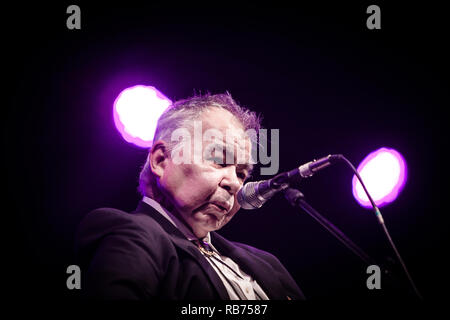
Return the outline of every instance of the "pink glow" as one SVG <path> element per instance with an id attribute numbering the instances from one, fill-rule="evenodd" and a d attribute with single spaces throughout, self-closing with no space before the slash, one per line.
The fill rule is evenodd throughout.
<path id="1" fill-rule="evenodd" d="M 137 85 L 123 90 L 115 100 L 113 110 L 113 116 L 116 127 L 126 141 L 134 144 L 140 147 L 146 148 L 151 147 L 154 133 L 157 125 L 157 121 L 163 112 L 169 107 L 172 102 L 165 96 L 155 88 L 151 86 Z"/>
<path id="2" fill-rule="evenodd" d="M 377 206 L 381 207 L 395 200 L 399 193 L 402 189 L 406 181 L 407 173 L 406 164 L 404 158 L 395 149 L 380 148 L 367 156 L 360 164 L 357 169 L 367 189 Z M 371 207 L 371 204 L 355 174 L 352 181 L 353 191 L 353 195 L 360 205 L 364 207 Z"/>

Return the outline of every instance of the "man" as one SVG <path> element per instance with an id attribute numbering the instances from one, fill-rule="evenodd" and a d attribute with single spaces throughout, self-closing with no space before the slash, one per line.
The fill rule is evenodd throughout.
<path id="1" fill-rule="evenodd" d="M 287 271 L 273 255 L 246 245 L 228 241 L 215 232 L 229 222 L 240 208 L 235 196 L 251 172 L 251 132 L 259 131 L 260 121 L 256 114 L 237 105 L 229 94 L 207 95 L 175 102 L 159 119 L 152 147 L 140 175 L 139 189 L 144 198 L 133 213 L 126 213 L 116 209 L 106 208 L 98 209 L 88 214 L 79 226 L 76 241 L 76 251 L 83 274 L 82 287 L 89 297 L 109 299 L 160 299 L 181 300 L 230 299 L 234 300 L 285 299 L 303 299 L 303 294 Z"/>

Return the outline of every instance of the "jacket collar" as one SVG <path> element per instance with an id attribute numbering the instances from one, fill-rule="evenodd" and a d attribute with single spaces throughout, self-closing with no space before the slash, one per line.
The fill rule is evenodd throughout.
<path id="1" fill-rule="evenodd" d="M 221 254 L 230 258 L 238 264 L 243 271 L 255 279 L 270 299 L 286 299 L 285 291 L 281 284 L 274 275 L 274 268 L 267 262 L 255 254 L 250 250 L 245 250 L 224 238 L 215 232 L 211 233 L 213 243 Z"/>
<path id="2" fill-rule="evenodd" d="M 212 243 L 221 254 L 230 258 L 237 263 L 242 270 L 256 280 L 270 299 L 286 299 L 285 290 L 273 275 L 274 269 L 269 263 L 263 260 L 249 250 L 245 250 L 229 241 L 224 238 L 215 232 L 211 232 Z M 229 299 L 227 291 L 218 275 L 193 243 L 187 239 L 185 235 L 172 223 L 162 215 L 154 208 L 141 200 L 136 210 L 132 213 L 143 213 L 154 219 L 169 235 L 173 243 L 182 250 L 186 252 L 196 260 L 205 272 L 222 300 Z"/>
<path id="3" fill-rule="evenodd" d="M 198 239 L 188 227 L 179 219 L 172 213 L 162 206 L 157 202 L 153 199 L 144 196 L 143 200 L 141 201 L 149 205 L 163 216 L 177 228 L 188 240 L 192 241 L 194 240 L 198 240 Z M 208 236 L 209 238 L 209 233 Z"/>
<path id="4" fill-rule="evenodd" d="M 181 249 L 192 257 L 200 266 L 204 271 L 208 277 L 220 298 L 220 299 L 225 300 L 229 299 L 227 291 L 221 280 L 217 274 L 195 245 L 190 241 L 186 237 L 177 227 L 154 208 L 148 204 L 140 200 L 136 210 L 131 214 L 144 214 L 155 220 L 166 232 L 175 246 Z"/>

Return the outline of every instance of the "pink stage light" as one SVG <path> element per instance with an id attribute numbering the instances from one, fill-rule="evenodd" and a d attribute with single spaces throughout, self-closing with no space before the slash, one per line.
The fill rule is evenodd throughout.
<path id="1" fill-rule="evenodd" d="M 406 164 L 404 159 L 399 152 L 393 149 L 384 148 L 380 148 L 367 156 L 360 164 L 357 169 L 367 189 L 377 206 L 381 207 L 395 200 L 401 190 L 406 182 L 407 172 Z M 371 204 L 360 183 L 355 174 L 352 181 L 353 191 L 353 195 L 360 205 L 364 207 L 371 207 Z"/>
<path id="2" fill-rule="evenodd" d="M 173 102 L 155 88 L 151 86 L 137 85 L 122 91 L 116 99 L 113 108 L 113 116 L 116 127 L 126 141 L 134 144 L 140 147 L 146 148 L 151 147 L 158 119 L 161 115 Z"/>

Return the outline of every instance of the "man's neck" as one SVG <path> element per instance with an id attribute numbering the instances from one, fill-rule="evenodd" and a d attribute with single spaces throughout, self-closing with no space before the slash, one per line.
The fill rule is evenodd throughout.
<path id="1" fill-rule="evenodd" d="M 185 221 L 183 217 L 165 197 L 160 197 L 161 201 L 160 201 L 149 195 L 144 196 L 153 200 L 159 204 L 165 212 L 171 222 L 190 240 L 201 239 L 205 237 L 199 237 L 194 231 L 189 224 Z M 168 202 L 169 206 L 166 205 Z"/>

